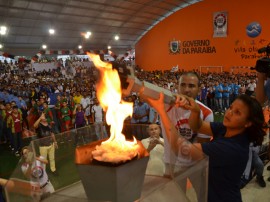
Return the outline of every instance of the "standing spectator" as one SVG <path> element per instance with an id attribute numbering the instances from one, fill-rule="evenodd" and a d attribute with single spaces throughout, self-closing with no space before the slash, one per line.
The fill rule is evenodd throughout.
<path id="1" fill-rule="evenodd" d="M 48 123 L 51 127 L 52 128 L 54 128 L 54 124 L 55 124 L 53 117 L 53 114 L 51 110 L 48 106 L 48 103 L 45 101 L 43 104 L 43 108 L 44 108 L 43 112 L 44 112 L 46 119 Z"/>
<path id="2" fill-rule="evenodd" d="M 256 88 L 256 84 L 255 80 L 251 80 L 251 81 L 247 86 L 246 92 L 245 93 L 250 96 L 253 94 Z"/>
<path id="3" fill-rule="evenodd" d="M 56 117 L 55 121 L 54 130 L 57 134 L 58 133 L 61 131 L 62 124 L 61 126 L 61 111 L 62 103 L 61 96 L 60 94 L 56 96 L 56 103 L 54 108 L 55 110 Z"/>
<path id="4" fill-rule="evenodd" d="M 56 141 L 54 133 L 53 133 L 51 128 L 47 121 L 44 113 L 42 112 L 40 116 L 36 122 L 35 121 L 34 127 L 35 127 L 37 132 L 37 136 L 39 139 L 39 151 L 41 156 L 43 156 L 47 161 L 47 156 L 49 156 L 50 168 L 51 172 L 56 175 L 58 175 L 55 165 L 55 149 L 59 148 L 58 147 L 58 145 Z"/>
<path id="5" fill-rule="evenodd" d="M 38 118 L 39 116 L 38 107 L 37 103 L 35 99 L 32 99 L 31 102 L 31 106 L 29 110 L 29 115 L 28 113 L 27 119 L 29 124 L 29 128 L 30 130 L 34 130 L 34 128 L 32 127 Z"/>
<path id="6" fill-rule="evenodd" d="M 214 99 L 216 109 L 215 107 L 215 114 L 222 113 L 223 106 L 222 105 L 222 95 L 223 89 L 221 85 L 217 80 L 214 87 L 215 96 Z"/>
<path id="7" fill-rule="evenodd" d="M 209 83 L 209 85 L 207 89 L 207 105 L 210 109 L 214 109 L 215 108 L 214 105 L 214 93 L 213 84 L 211 83 Z"/>
<path id="8" fill-rule="evenodd" d="M 73 114 L 75 117 L 75 128 L 79 128 L 83 127 L 87 124 L 88 126 L 88 120 L 86 116 L 84 111 L 82 110 L 82 106 L 81 104 L 77 104 L 77 107 L 74 109 Z"/>
<path id="9" fill-rule="evenodd" d="M 75 95 L 76 96 L 73 96 L 74 103 L 76 104 L 80 104 L 81 102 L 82 97 L 83 97 L 80 92 L 81 91 L 77 91 Z"/>
<path id="10" fill-rule="evenodd" d="M 233 101 L 233 97 L 234 85 L 230 79 L 228 81 L 228 87 L 230 88 L 230 92 L 228 93 L 230 93 L 229 100 L 229 107 Z"/>
<path id="11" fill-rule="evenodd" d="M 31 89 L 31 91 L 29 99 L 32 100 L 34 99 L 35 100 L 39 99 L 38 98 L 38 94 L 33 86 Z"/>
<path id="12" fill-rule="evenodd" d="M 71 119 L 72 113 L 68 106 L 67 105 L 67 100 L 64 99 L 62 102 L 62 107 L 60 111 L 61 113 L 62 130 L 62 132 L 69 131 L 71 124 Z"/>
<path id="13" fill-rule="evenodd" d="M 229 108 L 230 104 L 230 92 L 231 90 L 227 83 L 228 82 L 224 82 L 222 95 L 223 105 L 223 110 L 225 110 Z"/>
<path id="14" fill-rule="evenodd" d="M 92 115 L 92 119 L 95 125 L 95 129 L 98 139 L 103 139 L 101 138 L 107 137 L 107 133 L 105 128 L 104 117 L 104 113 L 102 108 L 97 99 L 94 100 L 94 105 L 92 107 L 91 111 Z M 103 133 L 103 137 L 102 135 Z"/>
<path id="15" fill-rule="evenodd" d="M 144 101 L 142 97 L 139 97 L 138 99 L 138 103 L 136 107 L 134 109 L 133 114 L 133 118 L 136 120 L 137 126 L 135 126 L 136 128 L 136 138 L 140 140 L 144 138 L 146 138 L 145 137 L 147 133 L 146 129 L 144 124 L 148 124 L 149 122 L 149 118 L 150 106 L 145 102 Z"/>
<path id="16" fill-rule="evenodd" d="M 16 156 L 20 156 L 20 150 L 22 146 L 22 124 L 23 120 L 22 119 L 22 115 L 19 113 L 18 108 L 17 106 L 13 106 L 12 108 L 12 112 L 9 117 L 8 115 L 7 122 L 7 124 L 11 130 L 12 135 L 11 136 L 11 147 L 14 148 L 15 154 Z"/>
<path id="17" fill-rule="evenodd" d="M 5 144 L 7 142 L 7 138 L 5 134 L 4 133 L 4 115 L 5 107 L 3 103 L 0 103 L 0 144 Z"/>
<path id="18" fill-rule="evenodd" d="M 199 99 L 197 99 L 205 105 L 207 105 L 207 97 L 208 91 L 204 84 L 202 83 L 200 87 Z"/>
<path id="19" fill-rule="evenodd" d="M 27 119 L 28 113 L 27 115 L 28 110 L 27 105 L 25 101 L 25 100 L 22 99 L 22 96 L 18 96 L 19 101 L 19 105 L 18 106 L 20 109 L 22 113 L 23 123 L 23 125 L 24 123 L 26 127 L 29 131 L 29 124 Z"/>
<path id="20" fill-rule="evenodd" d="M 73 94 L 74 93 L 70 93 L 67 100 L 68 100 L 68 106 L 71 111 L 73 111 L 75 109 L 76 105 L 74 101 Z"/>
<path id="21" fill-rule="evenodd" d="M 84 111 L 82 110 L 82 106 L 81 104 L 77 104 L 77 107 L 74 109 L 73 114 L 73 115 L 75 119 L 74 128 L 77 129 L 85 126 L 86 125 L 90 124 L 89 123 Z M 76 130 L 77 133 L 75 135 L 75 145 L 77 145 L 78 141 L 78 137 L 79 137 L 83 135 L 81 130 Z"/>
<path id="22" fill-rule="evenodd" d="M 10 103 L 6 103 L 5 105 L 5 109 L 3 113 L 4 127 L 4 132 L 6 133 L 6 137 L 9 142 L 10 145 L 9 146 L 13 152 L 14 150 L 14 149 L 11 144 L 12 142 L 10 141 L 12 141 L 11 137 L 12 139 L 11 135 L 12 137 L 12 132 L 9 124 L 7 124 L 8 117 L 10 116 L 13 110 L 12 111 L 11 105 Z"/>
<path id="23" fill-rule="evenodd" d="M 155 109 L 152 107 L 150 107 L 149 110 L 149 123 L 152 124 L 150 123 L 155 124 L 159 124 L 159 116 Z"/>
<path id="24" fill-rule="evenodd" d="M 91 107 L 93 104 L 93 99 L 95 98 L 92 98 L 92 94 L 90 91 L 87 96 L 87 98 L 89 101 L 89 102 L 85 109 L 85 114 L 87 118 L 89 123 L 90 123 L 91 117 Z"/>
<path id="25" fill-rule="evenodd" d="M 90 107 L 90 100 L 88 96 L 87 98 L 87 94 L 88 93 L 84 92 L 83 91 L 81 100 L 79 104 L 81 104 L 82 108 L 85 113 L 86 109 Z"/>
<path id="26" fill-rule="evenodd" d="M 240 86 L 239 90 L 239 94 L 246 94 L 246 89 L 244 81 Z"/>
<path id="27" fill-rule="evenodd" d="M 241 86 L 239 84 L 236 80 L 233 84 L 233 98 L 232 102 L 237 98 L 239 94 L 239 90 Z"/>
<path id="28" fill-rule="evenodd" d="M 149 120 L 149 112 L 150 108 L 148 104 L 145 102 L 144 101 L 142 97 L 139 97 L 137 107 L 136 107 L 134 112 L 132 113 L 134 113 L 134 117 L 137 121 L 137 123 L 142 124 L 147 124 Z"/>

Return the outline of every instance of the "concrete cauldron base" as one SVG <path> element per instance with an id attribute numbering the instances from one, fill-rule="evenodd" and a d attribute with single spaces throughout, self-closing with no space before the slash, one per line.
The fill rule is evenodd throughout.
<path id="1" fill-rule="evenodd" d="M 103 140 L 92 143 L 76 148 L 75 155 L 75 161 L 84 189 L 89 200 L 103 201 L 124 202 L 131 202 L 136 200 L 140 198 L 146 170 L 147 164 L 149 159 L 149 155 L 147 151 L 139 141 L 137 142 L 140 146 L 140 150 L 137 158 L 125 163 L 116 166 L 114 165 L 109 166 L 101 164 L 101 165 L 91 162 L 92 156 L 92 151 L 95 149 L 96 145 L 100 145 Z"/>

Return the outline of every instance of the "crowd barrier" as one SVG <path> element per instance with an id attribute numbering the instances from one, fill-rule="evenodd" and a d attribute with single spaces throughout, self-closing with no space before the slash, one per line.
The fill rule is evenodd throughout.
<path id="1" fill-rule="evenodd" d="M 5 191 L 7 202 L 40 201 L 68 201 L 73 200 L 84 201 L 88 201 L 88 200 L 81 182 L 81 178 L 75 163 L 75 152 L 76 148 L 80 147 L 99 140 L 102 140 L 107 137 L 105 133 L 102 132 L 103 124 L 94 124 L 81 128 L 71 130 L 67 132 L 55 135 L 58 143 L 58 149 L 55 149 L 55 163 L 57 174 L 53 174 L 50 170 L 51 162 L 46 165 L 46 172 L 48 175 L 50 183 L 54 186 L 55 192 L 51 194 L 41 196 L 39 184 L 41 184 L 40 178 L 30 177 L 30 179 L 22 173 L 22 167 L 24 164 L 24 157 L 21 158 L 17 166 L 5 187 Z M 199 201 L 203 202 L 207 201 L 208 158 L 206 157 L 201 160 L 196 162 L 190 167 L 181 168 L 171 164 L 170 167 L 172 179 L 167 177 L 151 175 L 145 175 L 143 187 L 140 200 L 144 202 L 157 201 L 188 201 Z M 128 125 L 124 126 L 123 133 L 128 133 L 125 138 L 131 139 L 133 135 L 138 139 L 148 137 L 147 132 L 147 125 L 139 125 Z M 36 139 L 31 141 L 29 146 L 34 153 L 35 157 L 40 155 L 40 145 L 42 140 Z M 138 133 L 143 133 L 137 138 Z"/>

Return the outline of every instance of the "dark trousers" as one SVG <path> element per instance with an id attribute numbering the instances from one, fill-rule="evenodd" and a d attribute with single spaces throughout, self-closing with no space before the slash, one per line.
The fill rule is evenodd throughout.
<path id="1" fill-rule="evenodd" d="M 13 147 L 15 152 L 18 151 L 19 151 L 20 148 L 22 148 L 22 132 L 18 132 L 16 133 L 12 133 L 12 137 L 14 145 Z"/>

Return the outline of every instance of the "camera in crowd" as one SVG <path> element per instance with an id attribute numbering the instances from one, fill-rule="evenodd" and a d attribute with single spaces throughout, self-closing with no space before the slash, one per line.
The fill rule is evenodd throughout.
<path id="1" fill-rule="evenodd" d="M 265 47 L 261 47 L 263 48 L 258 49 L 258 53 L 266 53 L 266 56 L 261 58 L 256 61 L 256 66 L 250 69 L 252 70 L 256 70 L 258 72 L 267 74 L 265 75 L 270 78 L 270 56 L 269 58 L 270 50 L 270 43 Z"/>

